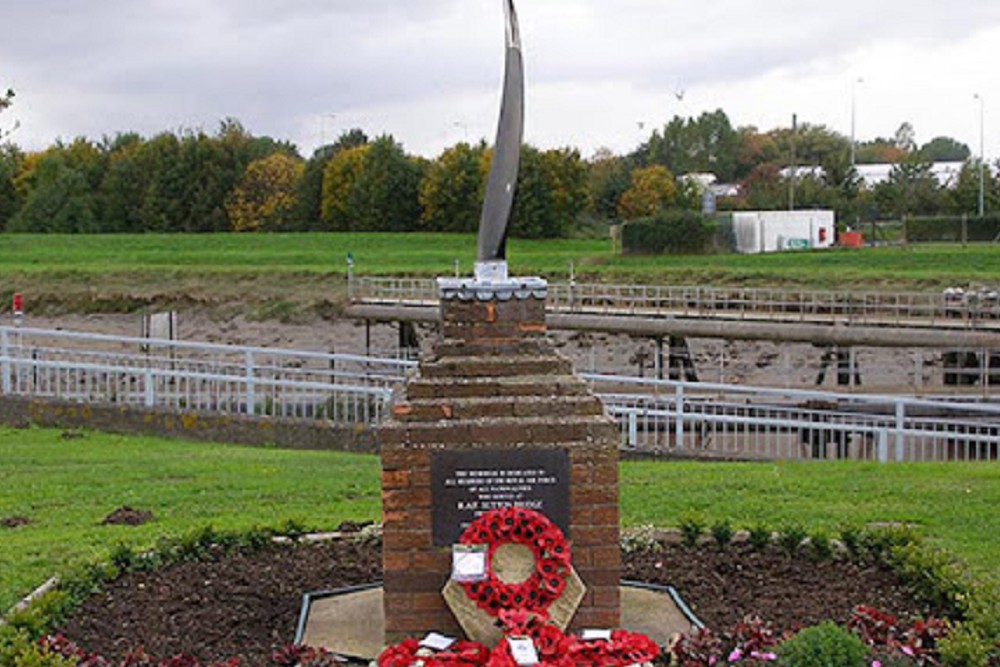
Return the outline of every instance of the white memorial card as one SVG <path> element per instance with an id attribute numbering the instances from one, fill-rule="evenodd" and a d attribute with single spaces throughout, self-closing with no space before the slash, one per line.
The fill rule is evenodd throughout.
<path id="1" fill-rule="evenodd" d="M 419 642 L 419 646 L 431 649 L 435 651 L 443 651 L 449 648 L 456 640 L 453 638 L 448 637 L 435 632 L 430 632 L 424 639 Z"/>
<path id="2" fill-rule="evenodd" d="M 581 639 L 584 641 L 609 640 L 611 639 L 611 631 L 604 629 L 584 629 L 581 634 Z"/>
<path id="3" fill-rule="evenodd" d="M 522 667 L 528 667 L 539 664 L 538 655 L 532 640 L 528 637 L 510 637 L 508 640 L 510 650 L 512 657 L 517 664 Z"/>
<path id="4" fill-rule="evenodd" d="M 451 579 L 460 583 L 470 583 L 484 581 L 487 575 L 486 571 L 487 555 L 486 545 L 453 545 L 452 554 L 452 568 Z"/>

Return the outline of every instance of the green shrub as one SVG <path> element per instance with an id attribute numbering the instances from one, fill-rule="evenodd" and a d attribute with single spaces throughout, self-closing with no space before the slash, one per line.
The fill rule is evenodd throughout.
<path id="1" fill-rule="evenodd" d="M 791 667 L 866 667 L 867 648 L 859 638 L 831 622 L 827 622 L 803 630 L 793 637 L 780 644 L 776 650 L 779 665 Z"/>
<path id="2" fill-rule="evenodd" d="M 825 532 L 819 531 L 809 536 L 810 554 L 817 560 L 827 560 L 831 558 L 833 554 L 833 549 L 829 537 Z"/>
<path id="3" fill-rule="evenodd" d="M 938 646 L 942 667 L 987 667 L 990 653 L 990 643 L 983 638 L 974 628 L 967 624 L 961 623 L 953 627 L 949 635 L 940 641 Z"/>
<path id="4" fill-rule="evenodd" d="M 695 513 L 686 514 L 681 518 L 679 528 L 681 532 L 682 542 L 685 546 L 692 547 L 696 545 L 698 540 L 705 530 L 705 523 L 702 516 Z"/>
<path id="5" fill-rule="evenodd" d="M 716 223 L 694 211 L 670 210 L 649 218 L 642 218 L 625 223 L 622 232 L 622 248 L 624 254 L 697 254 L 711 251 L 716 229 Z"/>
<path id="6" fill-rule="evenodd" d="M 771 530 L 765 526 L 758 524 L 749 528 L 749 542 L 753 550 L 761 552 L 765 551 L 770 544 L 771 540 Z"/>
<path id="7" fill-rule="evenodd" d="M 728 521 L 723 520 L 715 523 L 711 527 L 710 532 L 716 544 L 720 550 L 724 550 L 729 545 L 732 540 L 734 530 Z"/>
<path id="8" fill-rule="evenodd" d="M 795 555 L 803 542 L 807 536 L 806 532 L 799 524 L 790 524 L 783 527 L 780 532 L 778 539 L 779 545 L 790 555 Z"/>
<path id="9" fill-rule="evenodd" d="M 893 547 L 887 556 L 886 561 L 893 569 L 918 601 L 927 605 L 938 614 L 956 620 L 965 620 L 970 600 L 970 589 L 964 569 L 951 558 L 942 552 L 917 541 Z"/>
<path id="10" fill-rule="evenodd" d="M 862 530 L 855 526 L 846 526 L 840 530 L 840 539 L 851 557 L 857 560 L 861 558 L 862 554 L 861 548 L 862 540 Z"/>

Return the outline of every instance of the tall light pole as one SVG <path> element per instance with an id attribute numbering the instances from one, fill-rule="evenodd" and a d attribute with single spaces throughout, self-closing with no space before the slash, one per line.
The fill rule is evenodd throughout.
<path id="1" fill-rule="evenodd" d="M 982 95 L 976 93 L 973 97 L 979 101 L 980 111 L 980 153 L 979 176 L 978 213 L 980 217 L 984 217 L 984 172 L 985 166 L 984 143 L 984 100 Z"/>
<path id="2" fill-rule="evenodd" d="M 863 78 L 859 77 L 852 82 L 851 91 L 851 135 L 850 160 L 851 168 L 855 167 L 856 161 L 856 137 L 855 133 L 856 129 L 856 91 L 857 85 L 864 82 Z"/>

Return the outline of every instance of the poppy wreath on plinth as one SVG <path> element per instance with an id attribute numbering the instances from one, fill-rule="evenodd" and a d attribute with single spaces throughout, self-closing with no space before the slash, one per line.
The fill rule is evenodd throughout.
<path id="1" fill-rule="evenodd" d="M 483 581 L 462 583 L 466 595 L 488 614 L 495 617 L 502 609 L 521 609 L 547 616 L 547 609 L 562 593 L 566 586 L 571 560 L 570 548 L 561 530 L 541 513 L 527 509 L 509 507 L 486 512 L 467 527 L 458 542 L 465 545 L 487 545 L 487 576 Z M 502 581 L 493 573 L 492 561 L 497 549 L 506 544 L 520 544 L 530 549 L 534 557 L 534 570 L 524 582 L 510 584 Z"/>
<path id="2" fill-rule="evenodd" d="M 412 667 L 418 664 L 422 667 L 480 667 L 486 663 L 490 655 L 490 650 L 481 644 L 467 641 L 457 641 L 444 651 L 437 652 L 421 648 L 419 642 L 415 639 L 407 639 L 399 644 L 387 647 L 380 655 L 377 660 L 378 667 Z"/>

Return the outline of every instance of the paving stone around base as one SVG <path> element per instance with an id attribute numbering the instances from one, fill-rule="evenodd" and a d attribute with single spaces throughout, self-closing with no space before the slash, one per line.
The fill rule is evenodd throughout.
<path id="1" fill-rule="evenodd" d="M 301 643 L 315 647 L 323 647 L 337 654 L 369 660 L 375 660 L 384 647 L 382 633 L 385 626 L 383 607 L 383 591 L 380 587 L 367 590 L 339 595 L 313 598 L 308 610 Z M 668 645 L 676 634 L 692 631 L 692 625 L 667 592 L 630 586 L 620 586 L 622 627 L 631 631 L 644 633 L 661 646 Z"/>

